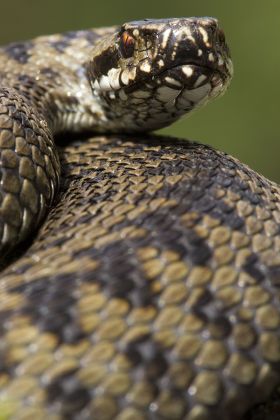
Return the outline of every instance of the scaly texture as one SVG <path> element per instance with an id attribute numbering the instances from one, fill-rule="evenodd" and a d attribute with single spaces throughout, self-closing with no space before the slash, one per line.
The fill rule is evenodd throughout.
<path id="1" fill-rule="evenodd" d="M 96 137 L 66 148 L 62 153 L 63 183 L 59 201 L 49 215 L 35 242 L 22 258 L 1 275 L 1 389 L 0 408 L 13 414 L 16 419 L 36 418 L 111 419 L 239 419 L 249 406 L 266 397 L 279 380 L 279 336 L 280 314 L 279 305 L 280 189 L 236 160 L 208 147 L 185 141 L 145 136 L 141 138 Z"/>
<path id="2" fill-rule="evenodd" d="M 122 133 L 148 130 L 166 125 L 224 91 L 232 75 L 232 67 L 223 33 L 211 17 L 133 22 L 122 27 L 68 33 L 10 45 L 0 50 L 0 132 L 1 174 L 0 241 L 2 254 L 15 247 L 37 227 L 51 204 L 59 183 L 60 166 L 52 135 L 63 130 L 79 131 L 91 128 L 101 132 L 116 131 L 118 135 L 102 135 L 71 144 L 60 150 L 62 177 L 60 193 L 30 249 L 19 248 L 8 257 L 14 261 L 20 252 L 22 256 L 2 271 L 0 282 L 0 419 L 142 420 L 146 419 L 237 420 L 254 404 L 266 399 L 280 381 L 280 317 L 278 285 L 280 277 L 280 188 L 227 155 L 200 144 L 163 137 Z"/>

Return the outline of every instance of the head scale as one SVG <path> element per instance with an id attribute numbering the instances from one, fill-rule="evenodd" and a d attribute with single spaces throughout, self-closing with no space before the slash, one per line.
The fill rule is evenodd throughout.
<path id="1" fill-rule="evenodd" d="M 176 120 L 181 116 L 203 105 L 211 99 L 223 93 L 228 85 L 233 71 L 229 50 L 225 41 L 224 33 L 218 26 L 217 20 L 213 18 L 176 18 L 160 20 L 145 20 L 126 23 L 113 34 L 103 39 L 96 45 L 92 59 L 88 66 L 88 75 L 93 91 L 93 95 L 99 98 L 109 123 L 109 131 L 147 131 L 163 127 Z"/>

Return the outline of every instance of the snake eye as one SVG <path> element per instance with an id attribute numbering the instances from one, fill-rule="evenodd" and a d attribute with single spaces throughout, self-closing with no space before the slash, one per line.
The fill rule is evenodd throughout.
<path id="1" fill-rule="evenodd" d="M 121 52 L 124 58 L 128 58 L 132 56 L 134 52 L 135 40 L 131 35 L 130 36 L 126 30 L 121 36 L 120 43 Z"/>

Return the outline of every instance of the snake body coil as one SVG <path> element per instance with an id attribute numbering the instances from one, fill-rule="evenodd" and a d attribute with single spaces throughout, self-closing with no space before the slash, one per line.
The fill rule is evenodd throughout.
<path id="1" fill-rule="evenodd" d="M 38 38 L 33 41 L 8 45 L 0 50 L 0 145 L 1 157 L 0 214 L 1 254 L 14 256 L 19 245 L 40 224 L 60 185 L 59 196 L 32 246 L 20 258 L 2 272 L 0 282 L 0 419 L 138 419 L 237 420 L 253 404 L 266 398 L 280 381 L 279 374 L 280 351 L 279 340 L 280 311 L 277 285 L 280 277 L 280 188 L 227 155 L 196 143 L 138 133 L 162 127 L 224 92 L 232 75 L 232 65 L 223 33 L 213 18 L 185 18 L 131 22 L 120 27 L 83 31 Z M 80 132 L 86 130 L 100 132 L 99 136 L 73 143 L 56 152 L 52 137 L 61 131 Z"/>

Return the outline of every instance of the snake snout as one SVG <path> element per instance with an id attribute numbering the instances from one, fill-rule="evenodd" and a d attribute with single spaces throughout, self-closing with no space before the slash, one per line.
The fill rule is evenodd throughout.
<path id="1" fill-rule="evenodd" d="M 209 96 L 213 98 L 224 93 L 232 78 L 233 74 L 233 65 L 231 60 L 231 56 L 229 48 L 227 44 L 225 34 L 223 30 L 219 25 L 217 19 L 213 18 L 202 18 L 197 23 L 198 43 L 201 59 L 200 65 L 204 66 L 214 73 L 211 79 L 212 90 Z"/>
<path id="2" fill-rule="evenodd" d="M 208 66 L 220 72 L 226 78 L 230 77 L 231 78 L 233 71 L 230 52 L 223 29 L 219 25 L 217 19 L 211 18 L 206 18 L 202 25 L 200 24 L 198 31 L 199 31 L 203 42 L 205 46 L 205 50 L 209 54 L 205 54 L 206 58 L 208 62 Z"/>

